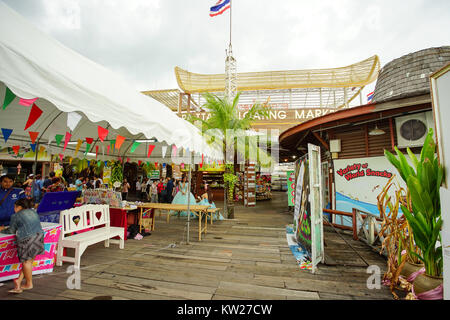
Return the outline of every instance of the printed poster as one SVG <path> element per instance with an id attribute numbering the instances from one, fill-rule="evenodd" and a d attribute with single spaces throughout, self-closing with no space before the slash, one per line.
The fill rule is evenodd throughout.
<path id="1" fill-rule="evenodd" d="M 295 206 L 295 171 L 287 171 L 287 180 L 288 200 L 288 206 Z"/>

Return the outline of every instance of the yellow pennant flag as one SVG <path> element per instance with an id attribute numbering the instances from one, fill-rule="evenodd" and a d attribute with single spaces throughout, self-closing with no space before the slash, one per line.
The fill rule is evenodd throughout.
<path id="1" fill-rule="evenodd" d="M 77 144 L 74 155 L 75 155 L 75 157 L 78 152 L 80 148 L 82 143 L 83 143 L 83 140 L 79 139 L 78 140 Z"/>
<path id="2" fill-rule="evenodd" d="M 71 157 L 69 157 L 69 164 L 71 164 L 73 160 L 73 158 Z"/>

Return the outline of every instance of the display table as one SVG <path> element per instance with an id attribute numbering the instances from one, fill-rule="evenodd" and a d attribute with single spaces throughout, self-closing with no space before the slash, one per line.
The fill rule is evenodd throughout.
<path id="1" fill-rule="evenodd" d="M 49 273 L 53 271 L 55 260 L 55 255 L 61 229 L 61 225 L 55 223 L 41 222 L 42 229 L 44 230 L 44 240 L 45 254 L 36 256 L 36 257 L 33 263 L 32 274 L 34 275 L 38 274 Z M 22 266 L 18 258 L 16 240 L 16 235 L 13 235 L 0 233 L 0 282 L 17 278 L 20 273 Z"/>
<path id="2" fill-rule="evenodd" d="M 167 211 L 167 222 L 169 222 L 170 216 L 170 211 L 176 211 L 178 212 L 183 211 L 187 211 L 188 207 L 187 204 L 178 204 L 156 203 L 144 203 L 137 205 L 140 209 L 139 224 L 141 230 L 143 223 L 143 219 L 148 212 L 151 212 L 152 226 L 152 230 L 154 230 L 154 214 L 155 214 L 153 209 L 157 209 Z M 199 217 L 198 233 L 199 237 L 199 241 L 201 241 L 201 233 L 207 234 L 207 209 L 210 207 L 207 205 L 200 205 L 194 204 L 190 206 L 190 211 Z M 202 229 L 202 220 L 204 216 L 205 218 L 204 226 Z"/>
<path id="3" fill-rule="evenodd" d="M 136 208 L 122 208 L 110 207 L 110 226 L 119 227 L 123 227 L 124 229 L 124 239 L 127 240 L 128 218 L 129 214 L 128 213 L 133 210 L 136 210 Z M 136 214 L 133 218 L 135 224 L 138 224 L 136 220 Z M 113 238 L 118 240 L 118 237 Z"/>

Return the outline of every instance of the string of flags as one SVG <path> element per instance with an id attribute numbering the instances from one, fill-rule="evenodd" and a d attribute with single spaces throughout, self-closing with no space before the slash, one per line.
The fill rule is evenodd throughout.
<path id="1" fill-rule="evenodd" d="M 61 161 L 64 159 L 64 154 L 69 143 L 73 135 L 72 132 L 76 129 L 83 116 L 76 112 L 69 112 L 67 115 L 67 127 L 71 130 L 61 134 L 55 134 L 54 138 L 58 148 L 60 148 L 64 137 L 64 144 L 62 152 L 57 152 L 57 155 Z M 34 125 L 44 112 L 36 103 L 38 98 L 27 99 L 18 97 L 20 101 L 17 103 L 21 106 L 31 108 L 23 131 L 26 131 Z M 109 140 L 109 145 L 107 145 L 107 155 L 113 154 L 116 150 L 119 151 L 126 139 L 124 136 L 118 135 L 113 139 Z M 94 138 L 86 136 L 85 140 L 78 139 L 73 156 L 77 155 L 84 141 L 86 141 L 86 150 L 84 154 L 86 156 L 90 149 L 93 142 Z M 7 87 L 6 88 L 4 100 L 2 106 L 2 110 L 5 110 L 14 100 L 17 96 Z M 39 143 L 39 131 L 28 131 L 30 142 L 31 151 L 36 152 L 37 143 Z M 99 125 L 97 127 L 98 138 L 102 143 L 102 153 L 104 157 L 104 143 L 109 133 L 109 130 Z M 9 128 L 1 128 L 3 138 L 6 144 L 11 136 L 14 130 Z M 134 154 L 141 144 L 141 142 L 133 141 L 129 152 Z M 148 145 L 147 158 L 150 158 L 156 146 L 153 144 Z M 166 156 L 168 146 L 161 146 L 161 155 L 164 160 Z M 19 154 L 21 145 L 13 145 L 12 148 L 16 156 Z M 179 150 L 175 145 L 172 145 L 172 156 L 175 157 Z M 96 160 L 98 160 L 99 150 L 99 145 L 95 146 L 95 154 Z M 39 148 L 39 153 L 43 153 L 46 149 L 42 144 Z M 183 156 L 186 156 L 187 150 L 183 149 Z M 204 159 L 203 154 L 200 167 L 203 165 Z M 142 165 L 142 160 L 138 160 L 138 165 Z M 48 151 L 50 151 L 50 140 L 49 138 Z M 156 168 L 158 168 L 158 162 L 154 162 Z M 70 163 L 73 157 L 68 157 Z M 117 159 L 122 162 L 122 156 Z M 127 156 L 127 162 L 130 162 L 130 158 Z M 184 162 L 180 165 L 184 168 Z"/>

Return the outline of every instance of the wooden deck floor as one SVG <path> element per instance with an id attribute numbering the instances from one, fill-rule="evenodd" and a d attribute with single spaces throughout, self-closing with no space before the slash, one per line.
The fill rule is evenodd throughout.
<path id="1" fill-rule="evenodd" d="M 306 299 L 393 299 L 389 291 L 384 285 L 379 289 L 369 290 L 366 285 L 368 265 L 378 265 L 384 273 L 386 260 L 361 242 L 353 241 L 349 235 L 344 235 L 346 242 L 332 229 L 325 227 L 325 252 L 337 265 L 320 265 L 316 274 L 299 269 L 286 241 L 285 225 L 292 223 L 292 215 L 286 211 L 284 193 L 275 193 L 272 201 L 258 202 L 255 208 L 236 207 L 235 219 L 215 222 L 202 242 L 197 241 L 197 222 L 191 222 L 189 245 L 185 244 L 186 236 L 186 219 L 173 218 L 168 225 L 164 216 L 156 219 L 156 230 L 142 240 L 126 240 L 124 250 L 119 250 L 116 244 L 107 249 L 100 243 L 90 247 L 84 253 L 81 260 L 81 290 L 68 289 L 67 281 L 70 274 L 66 273 L 68 263 L 54 269 L 54 273 L 34 276 L 34 289 L 16 295 L 6 292 L 14 286 L 9 280 L 0 290 L 0 300 L 7 299 L 44 300 L 89 299 L 137 299 L 141 300 L 202 299 L 210 300 L 245 299 L 281 300 Z"/>

